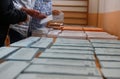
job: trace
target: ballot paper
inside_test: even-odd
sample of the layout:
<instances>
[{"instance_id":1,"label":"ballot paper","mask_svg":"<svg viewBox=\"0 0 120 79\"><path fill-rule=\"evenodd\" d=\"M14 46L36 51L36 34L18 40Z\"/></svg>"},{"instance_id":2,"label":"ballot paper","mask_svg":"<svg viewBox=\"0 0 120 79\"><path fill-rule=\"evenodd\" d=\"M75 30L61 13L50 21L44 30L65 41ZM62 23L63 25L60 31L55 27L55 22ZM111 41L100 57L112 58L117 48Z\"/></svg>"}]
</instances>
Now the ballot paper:
<instances>
[{"instance_id":1,"label":"ballot paper","mask_svg":"<svg viewBox=\"0 0 120 79\"><path fill-rule=\"evenodd\" d=\"M72 43L77 44L75 43L79 44L83 43L83 44L87 43L87 44L91 43L87 40L79 39L72 39L68 38L70 39L66 38L57 38L55 43Z\"/></svg>"},{"instance_id":2,"label":"ballot paper","mask_svg":"<svg viewBox=\"0 0 120 79\"><path fill-rule=\"evenodd\" d=\"M66 46L52 46L50 47L55 49L59 49L63 50L61 49L73 50L88 50L92 51L95 50L91 47L78 47Z\"/></svg>"},{"instance_id":3,"label":"ballot paper","mask_svg":"<svg viewBox=\"0 0 120 79\"><path fill-rule=\"evenodd\" d=\"M31 47L40 48L41 49L45 49L51 46L53 42L53 38L46 38L42 37L41 39L30 46Z\"/></svg>"},{"instance_id":4,"label":"ballot paper","mask_svg":"<svg viewBox=\"0 0 120 79\"><path fill-rule=\"evenodd\" d=\"M29 63L21 61L6 61L0 64L0 79L15 79L15 77L17 77L29 64Z\"/></svg>"},{"instance_id":5,"label":"ballot paper","mask_svg":"<svg viewBox=\"0 0 120 79\"><path fill-rule=\"evenodd\" d=\"M86 43L77 44L71 43L73 44L69 43L54 43L53 46L66 46L79 47L92 47L92 46L89 42L88 44Z\"/></svg>"},{"instance_id":6,"label":"ballot paper","mask_svg":"<svg viewBox=\"0 0 120 79\"><path fill-rule=\"evenodd\" d=\"M101 61L120 61L120 56L101 56L97 55L98 59Z\"/></svg>"},{"instance_id":7,"label":"ballot paper","mask_svg":"<svg viewBox=\"0 0 120 79\"><path fill-rule=\"evenodd\" d=\"M92 43L93 47L98 48L116 48L120 49L120 44L111 44L99 43Z\"/></svg>"},{"instance_id":8,"label":"ballot paper","mask_svg":"<svg viewBox=\"0 0 120 79\"><path fill-rule=\"evenodd\" d=\"M113 62L105 61L101 61L100 63L102 68L106 68L115 69L120 69L120 62Z\"/></svg>"},{"instance_id":9,"label":"ballot paper","mask_svg":"<svg viewBox=\"0 0 120 79\"><path fill-rule=\"evenodd\" d=\"M90 39L116 39L117 41L118 37L110 34L106 32L95 32L85 31L86 35L87 33L87 38Z\"/></svg>"},{"instance_id":10,"label":"ballot paper","mask_svg":"<svg viewBox=\"0 0 120 79\"><path fill-rule=\"evenodd\" d=\"M21 40L11 44L10 46L25 47L28 47L33 43L41 39L39 38L41 37L28 37L28 38Z\"/></svg>"},{"instance_id":11,"label":"ballot paper","mask_svg":"<svg viewBox=\"0 0 120 79\"><path fill-rule=\"evenodd\" d=\"M78 59L85 60L95 60L94 56L92 55L85 55L81 54L83 55L79 54L70 54L56 53L50 53L44 52L46 53L43 53L38 57L43 58L50 58L59 59L57 58L64 59L75 59L80 60Z\"/></svg>"},{"instance_id":12,"label":"ballot paper","mask_svg":"<svg viewBox=\"0 0 120 79\"><path fill-rule=\"evenodd\" d=\"M25 61L29 61L33 59L33 58L39 50L38 48L22 48L20 49L5 59L10 60L18 60L21 61L19 60Z\"/></svg>"},{"instance_id":13,"label":"ballot paper","mask_svg":"<svg viewBox=\"0 0 120 79\"><path fill-rule=\"evenodd\" d=\"M58 36L61 31L62 30L51 30L47 35L47 37L58 37Z\"/></svg>"},{"instance_id":14,"label":"ballot paper","mask_svg":"<svg viewBox=\"0 0 120 79\"><path fill-rule=\"evenodd\" d=\"M110 69L102 68L101 70L104 76L108 79L120 79L120 69Z\"/></svg>"},{"instance_id":15,"label":"ballot paper","mask_svg":"<svg viewBox=\"0 0 120 79\"><path fill-rule=\"evenodd\" d=\"M53 16L51 15L50 15L45 18L41 20L40 19L40 24L43 24L48 22L49 21L53 20Z\"/></svg>"},{"instance_id":16,"label":"ballot paper","mask_svg":"<svg viewBox=\"0 0 120 79\"><path fill-rule=\"evenodd\" d=\"M120 44L120 40L116 40L106 39L90 39L90 42L95 43L99 43L112 44Z\"/></svg>"},{"instance_id":17,"label":"ballot paper","mask_svg":"<svg viewBox=\"0 0 120 79\"><path fill-rule=\"evenodd\" d=\"M95 53L98 55L108 55L112 56L110 55L114 56L118 56L119 55L120 57L120 49L108 48L95 48Z\"/></svg>"},{"instance_id":18,"label":"ballot paper","mask_svg":"<svg viewBox=\"0 0 120 79\"><path fill-rule=\"evenodd\" d=\"M1 59L11 54L19 48L16 47L1 47L0 50L0 59Z\"/></svg>"},{"instance_id":19,"label":"ballot paper","mask_svg":"<svg viewBox=\"0 0 120 79\"><path fill-rule=\"evenodd\" d=\"M37 73L42 74L40 73L51 74L57 74L72 75L79 75L94 76L100 76L100 74L98 70L97 69L97 68L84 67L70 66L56 65L31 65L23 72L28 73Z\"/></svg>"},{"instance_id":20,"label":"ballot paper","mask_svg":"<svg viewBox=\"0 0 120 79\"><path fill-rule=\"evenodd\" d=\"M62 31L64 32L60 33L58 37L61 38L67 38L80 39L86 39L87 38L86 34L82 31Z\"/></svg>"},{"instance_id":21,"label":"ballot paper","mask_svg":"<svg viewBox=\"0 0 120 79\"><path fill-rule=\"evenodd\" d=\"M37 74L31 73L33 74L28 73L30 74L22 74L18 76L19 77L15 79L102 79L102 77L88 76L82 76L68 75L62 75L48 74Z\"/></svg>"},{"instance_id":22,"label":"ballot paper","mask_svg":"<svg viewBox=\"0 0 120 79\"><path fill-rule=\"evenodd\" d=\"M47 49L43 52L47 52L50 53L48 52L61 53L66 53L70 54L68 53L75 54L92 54L93 56L94 52L93 51L89 51L81 50L71 50L67 49L69 50L65 49L60 50L62 49L54 49L50 48L52 49Z\"/></svg>"},{"instance_id":23,"label":"ballot paper","mask_svg":"<svg viewBox=\"0 0 120 79\"><path fill-rule=\"evenodd\" d=\"M95 62L93 61L79 60L63 59L44 59L40 58L36 58L31 62L34 64L46 64L50 65L48 64L53 65L67 65L65 66L69 65L67 66L71 65L69 66L75 66L88 67L96 67Z\"/></svg>"}]
</instances>

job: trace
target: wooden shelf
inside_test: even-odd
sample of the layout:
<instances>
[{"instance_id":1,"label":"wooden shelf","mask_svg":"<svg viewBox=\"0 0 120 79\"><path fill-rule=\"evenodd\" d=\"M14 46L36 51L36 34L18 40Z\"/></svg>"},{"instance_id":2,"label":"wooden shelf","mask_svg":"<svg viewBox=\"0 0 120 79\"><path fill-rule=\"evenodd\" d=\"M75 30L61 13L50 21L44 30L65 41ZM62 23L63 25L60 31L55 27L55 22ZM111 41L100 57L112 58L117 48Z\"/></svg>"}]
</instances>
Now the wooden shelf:
<instances>
[{"instance_id":1,"label":"wooden shelf","mask_svg":"<svg viewBox=\"0 0 120 79\"><path fill-rule=\"evenodd\" d=\"M88 23L88 16L89 4L89 0L52 0L53 2L53 11L54 9L63 11L64 15L64 23L67 24L76 24L74 25L78 24L83 25L87 25Z\"/></svg>"}]
</instances>

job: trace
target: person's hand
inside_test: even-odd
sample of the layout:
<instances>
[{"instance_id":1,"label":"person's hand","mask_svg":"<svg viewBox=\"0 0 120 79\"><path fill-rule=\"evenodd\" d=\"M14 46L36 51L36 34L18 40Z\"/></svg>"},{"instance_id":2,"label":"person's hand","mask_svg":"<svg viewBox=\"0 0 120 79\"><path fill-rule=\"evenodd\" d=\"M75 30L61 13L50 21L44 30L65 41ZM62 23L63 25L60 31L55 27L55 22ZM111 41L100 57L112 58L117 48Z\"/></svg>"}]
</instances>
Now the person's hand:
<instances>
[{"instance_id":1,"label":"person's hand","mask_svg":"<svg viewBox=\"0 0 120 79\"><path fill-rule=\"evenodd\" d=\"M34 17L40 19L46 18L46 15L43 14L36 10L24 8L24 6L21 10L25 11L26 13L32 17Z\"/></svg>"}]
</instances>

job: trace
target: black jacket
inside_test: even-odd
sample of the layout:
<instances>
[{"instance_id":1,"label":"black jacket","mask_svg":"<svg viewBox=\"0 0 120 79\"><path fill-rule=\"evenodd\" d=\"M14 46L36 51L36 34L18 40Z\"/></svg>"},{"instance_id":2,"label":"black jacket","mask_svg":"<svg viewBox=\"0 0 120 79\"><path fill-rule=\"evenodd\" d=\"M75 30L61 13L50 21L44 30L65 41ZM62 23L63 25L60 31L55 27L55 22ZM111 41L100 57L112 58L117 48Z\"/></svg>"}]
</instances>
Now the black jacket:
<instances>
[{"instance_id":1,"label":"black jacket","mask_svg":"<svg viewBox=\"0 0 120 79\"><path fill-rule=\"evenodd\" d=\"M26 13L21 11L14 8L13 0L0 0L0 29L3 28L5 28L11 24L15 24L26 20L27 16L27 14Z\"/></svg>"}]
</instances>

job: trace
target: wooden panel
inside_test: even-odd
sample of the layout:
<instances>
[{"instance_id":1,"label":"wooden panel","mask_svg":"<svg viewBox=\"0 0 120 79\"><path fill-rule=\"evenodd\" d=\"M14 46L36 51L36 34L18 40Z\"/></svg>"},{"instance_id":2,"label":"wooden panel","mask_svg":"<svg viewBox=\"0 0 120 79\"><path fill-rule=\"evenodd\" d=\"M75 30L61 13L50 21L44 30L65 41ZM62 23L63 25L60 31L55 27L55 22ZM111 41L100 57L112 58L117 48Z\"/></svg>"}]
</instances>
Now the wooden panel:
<instances>
[{"instance_id":1,"label":"wooden panel","mask_svg":"<svg viewBox=\"0 0 120 79\"><path fill-rule=\"evenodd\" d=\"M87 25L88 23L88 16L89 4L89 0L53 0L53 11L54 9L63 11L63 12L65 16L64 16L65 18L65 22L63 23L68 24L76 24L80 25L78 24L83 25ZM70 20L74 18L74 21ZM83 21L84 18L85 21Z\"/></svg>"},{"instance_id":2,"label":"wooden panel","mask_svg":"<svg viewBox=\"0 0 120 79\"><path fill-rule=\"evenodd\" d=\"M64 23L67 24L77 24L86 25L87 21L83 19L82 20L80 19L64 19Z\"/></svg>"},{"instance_id":3,"label":"wooden panel","mask_svg":"<svg viewBox=\"0 0 120 79\"><path fill-rule=\"evenodd\" d=\"M68 17L73 18L86 18L88 16L86 15L87 13L74 12L71 12L63 11L64 13L64 17L66 18L70 18Z\"/></svg>"}]
</instances>

